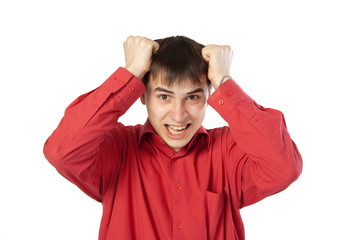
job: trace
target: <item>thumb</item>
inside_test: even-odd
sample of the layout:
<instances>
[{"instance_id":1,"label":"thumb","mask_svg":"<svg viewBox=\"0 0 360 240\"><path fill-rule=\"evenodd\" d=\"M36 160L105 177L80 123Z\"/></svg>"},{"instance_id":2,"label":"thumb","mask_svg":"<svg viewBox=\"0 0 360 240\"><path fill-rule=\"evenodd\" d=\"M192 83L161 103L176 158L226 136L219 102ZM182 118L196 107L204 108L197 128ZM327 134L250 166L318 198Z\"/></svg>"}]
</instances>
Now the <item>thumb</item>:
<instances>
[{"instance_id":1,"label":"thumb","mask_svg":"<svg viewBox=\"0 0 360 240\"><path fill-rule=\"evenodd\" d=\"M158 50L160 46L159 43L158 43L155 41L153 41L152 44L152 53L156 53Z\"/></svg>"},{"instance_id":2,"label":"thumb","mask_svg":"<svg viewBox=\"0 0 360 240\"><path fill-rule=\"evenodd\" d=\"M210 61L211 53L210 49L211 47L212 46L208 45L203 48L202 49L202 57L203 57L205 61L209 62Z\"/></svg>"}]
</instances>

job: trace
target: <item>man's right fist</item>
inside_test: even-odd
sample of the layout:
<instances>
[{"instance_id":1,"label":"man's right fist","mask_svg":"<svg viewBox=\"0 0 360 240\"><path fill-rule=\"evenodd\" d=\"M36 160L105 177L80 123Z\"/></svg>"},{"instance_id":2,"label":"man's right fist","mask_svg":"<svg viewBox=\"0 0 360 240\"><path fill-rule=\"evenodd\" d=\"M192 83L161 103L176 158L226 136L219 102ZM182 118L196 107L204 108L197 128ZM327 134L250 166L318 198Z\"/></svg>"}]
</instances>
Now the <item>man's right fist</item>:
<instances>
[{"instance_id":1,"label":"man's right fist","mask_svg":"<svg viewBox=\"0 0 360 240\"><path fill-rule=\"evenodd\" d=\"M128 71L140 79L142 79L145 74L149 71L151 63L152 54L156 52L159 48L159 44L153 40L143 37L138 36L134 37L135 36L129 36L123 44L124 49L126 66L125 67Z\"/></svg>"}]
</instances>

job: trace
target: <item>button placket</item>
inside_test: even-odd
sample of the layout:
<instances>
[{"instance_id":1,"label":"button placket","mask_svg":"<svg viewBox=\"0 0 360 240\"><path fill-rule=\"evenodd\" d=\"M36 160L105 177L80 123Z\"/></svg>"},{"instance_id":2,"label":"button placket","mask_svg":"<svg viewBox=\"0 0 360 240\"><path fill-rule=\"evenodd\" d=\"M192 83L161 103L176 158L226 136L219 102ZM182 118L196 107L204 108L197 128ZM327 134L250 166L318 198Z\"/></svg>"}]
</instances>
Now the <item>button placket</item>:
<instances>
[{"instance_id":1,"label":"button placket","mask_svg":"<svg viewBox=\"0 0 360 240\"><path fill-rule=\"evenodd\" d=\"M173 225L174 235L178 237L174 237L177 238L183 234L183 230L185 226L184 219L184 212L186 208L184 200L184 190L182 182L183 175L181 170L183 166L182 167L183 162L178 158L172 158L171 163L170 169L171 173L170 172L171 180L170 178L171 184L172 199L173 213ZM179 235L176 234L181 234Z\"/></svg>"}]
</instances>

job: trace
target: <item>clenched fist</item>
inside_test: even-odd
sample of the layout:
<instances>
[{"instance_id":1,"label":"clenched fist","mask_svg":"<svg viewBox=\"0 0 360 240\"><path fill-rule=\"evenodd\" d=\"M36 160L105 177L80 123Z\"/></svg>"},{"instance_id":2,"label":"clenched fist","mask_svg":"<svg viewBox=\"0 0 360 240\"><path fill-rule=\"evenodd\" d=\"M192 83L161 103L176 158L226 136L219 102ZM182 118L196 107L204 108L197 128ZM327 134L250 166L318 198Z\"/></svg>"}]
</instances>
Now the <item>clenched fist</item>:
<instances>
[{"instance_id":1,"label":"clenched fist","mask_svg":"<svg viewBox=\"0 0 360 240\"><path fill-rule=\"evenodd\" d=\"M230 46L224 45L215 45L211 44L206 46L202 49L202 55L205 60L209 63L208 72L208 77L215 89L219 86L221 80L225 81L229 79L230 72L230 68L232 60L233 53ZM223 79L224 75L229 77L226 77Z\"/></svg>"},{"instance_id":2,"label":"clenched fist","mask_svg":"<svg viewBox=\"0 0 360 240\"><path fill-rule=\"evenodd\" d=\"M129 36L123 44L124 49L126 66L125 67L128 71L140 79L142 79L145 74L149 71L151 63L152 54L159 49L159 44L153 40L143 37L138 36L134 37L135 36Z\"/></svg>"}]
</instances>

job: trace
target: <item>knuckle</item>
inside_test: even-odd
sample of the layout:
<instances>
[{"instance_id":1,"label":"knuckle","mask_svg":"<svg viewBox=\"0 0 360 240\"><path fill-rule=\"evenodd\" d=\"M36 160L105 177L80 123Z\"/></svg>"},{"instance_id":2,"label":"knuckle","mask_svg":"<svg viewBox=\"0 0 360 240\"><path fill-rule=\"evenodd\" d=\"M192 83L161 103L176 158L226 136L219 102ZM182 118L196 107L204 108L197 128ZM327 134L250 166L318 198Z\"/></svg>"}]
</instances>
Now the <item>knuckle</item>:
<instances>
[{"instance_id":1,"label":"knuckle","mask_svg":"<svg viewBox=\"0 0 360 240\"><path fill-rule=\"evenodd\" d=\"M225 45L225 49L228 51L231 51L232 49L230 45Z\"/></svg>"}]
</instances>

